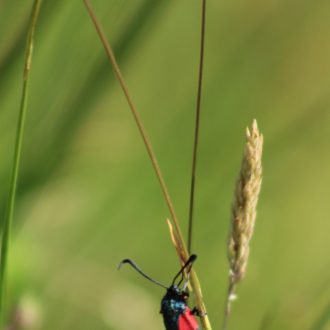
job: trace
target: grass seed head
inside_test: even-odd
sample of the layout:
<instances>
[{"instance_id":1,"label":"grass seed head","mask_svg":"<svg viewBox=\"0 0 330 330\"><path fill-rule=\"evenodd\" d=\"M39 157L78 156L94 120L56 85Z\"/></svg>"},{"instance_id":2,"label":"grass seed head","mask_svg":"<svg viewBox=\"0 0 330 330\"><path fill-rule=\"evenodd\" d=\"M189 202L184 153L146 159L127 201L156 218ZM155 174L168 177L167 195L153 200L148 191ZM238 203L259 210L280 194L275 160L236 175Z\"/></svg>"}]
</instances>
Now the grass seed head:
<instances>
[{"instance_id":1,"label":"grass seed head","mask_svg":"<svg viewBox=\"0 0 330 330\"><path fill-rule=\"evenodd\" d=\"M256 214L256 208L262 180L262 169L261 160L262 154L263 138L258 129L256 120L254 120L250 129L246 128L246 143L242 161L240 173L236 184L232 209L231 228L228 243L228 256L230 267L230 279L232 283L237 283L245 276L249 253L249 245L254 229Z\"/></svg>"}]
</instances>

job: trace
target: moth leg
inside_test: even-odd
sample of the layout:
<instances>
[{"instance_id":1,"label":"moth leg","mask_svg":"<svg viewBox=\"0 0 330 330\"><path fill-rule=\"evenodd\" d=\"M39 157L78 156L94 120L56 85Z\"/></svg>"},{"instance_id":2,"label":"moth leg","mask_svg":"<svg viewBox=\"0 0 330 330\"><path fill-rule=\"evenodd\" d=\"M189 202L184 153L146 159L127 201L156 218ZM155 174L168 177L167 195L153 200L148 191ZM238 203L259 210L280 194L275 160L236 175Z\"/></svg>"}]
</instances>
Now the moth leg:
<instances>
[{"instance_id":1,"label":"moth leg","mask_svg":"<svg viewBox=\"0 0 330 330\"><path fill-rule=\"evenodd\" d=\"M195 315L199 317L203 317L204 316L208 314L205 312L204 313L200 311L197 307L195 307L191 310L191 314Z\"/></svg>"}]
</instances>

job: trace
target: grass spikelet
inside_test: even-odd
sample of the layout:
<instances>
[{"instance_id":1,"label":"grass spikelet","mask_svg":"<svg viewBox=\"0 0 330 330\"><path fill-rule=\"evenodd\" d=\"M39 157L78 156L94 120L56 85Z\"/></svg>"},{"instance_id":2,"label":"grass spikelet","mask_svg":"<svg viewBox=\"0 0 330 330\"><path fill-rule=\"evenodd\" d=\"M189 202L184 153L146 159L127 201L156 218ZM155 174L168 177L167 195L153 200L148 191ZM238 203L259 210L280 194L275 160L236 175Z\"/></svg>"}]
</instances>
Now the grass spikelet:
<instances>
[{"instance_id":1,"label":"grass spikelet","mask_svg":"<svg viewBox=\"0 0 330 330\"><path fill-rule=\"evenodd\" d=\"M256 120L254 120L250 129L246 128L246 143L242 161L240 173L236 184L232 209L231 227L229 235L228 244L229 276L229 283L226 301L223 329L227 329L227 325L230 312L231 302L236 299L235 290L236 285L243 279L246 273L247 264L249 256L249 246L251 238L253 234L256 216L256 210L262 179L262 169L261 160L262 154L263 138L258 129Z\"/></svg>"}]
</instances>

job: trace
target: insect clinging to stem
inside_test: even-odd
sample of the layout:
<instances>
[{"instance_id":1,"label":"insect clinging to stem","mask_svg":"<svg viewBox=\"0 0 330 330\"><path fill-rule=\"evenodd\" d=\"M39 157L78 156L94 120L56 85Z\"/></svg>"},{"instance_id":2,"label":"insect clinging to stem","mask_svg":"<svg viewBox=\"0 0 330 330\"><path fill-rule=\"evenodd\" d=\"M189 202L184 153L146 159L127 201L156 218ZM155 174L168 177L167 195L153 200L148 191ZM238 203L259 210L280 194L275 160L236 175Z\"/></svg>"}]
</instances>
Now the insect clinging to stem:
<instances>
[{"instance_id":1,"label":"insect clinging to stem","mask_svg":"<svg viewBox=\"0 0 330 330\"><path fill-rule=\"evenodd\" d=\"M139 273L144 277L155 284L167 290L166 293L162 299L160 312L163 316L164 323L166 330L198 330L199 326L195 316L199 311L195 308L191 310L186 303L190 294L186 290L192 265L192 263L196 260L197 256L192 254L185 264L181 268L179 272L174 277L170 286L167 286L155 280L146 274L130 259L126 259L122 260L118 267L119 268L125 263L129 264ZM188 268L187 277L184 281L184 272ZM181 276L177 284L175 281ZM181 288L182 281L184 282Z\"/></svg>"}]
</instances>

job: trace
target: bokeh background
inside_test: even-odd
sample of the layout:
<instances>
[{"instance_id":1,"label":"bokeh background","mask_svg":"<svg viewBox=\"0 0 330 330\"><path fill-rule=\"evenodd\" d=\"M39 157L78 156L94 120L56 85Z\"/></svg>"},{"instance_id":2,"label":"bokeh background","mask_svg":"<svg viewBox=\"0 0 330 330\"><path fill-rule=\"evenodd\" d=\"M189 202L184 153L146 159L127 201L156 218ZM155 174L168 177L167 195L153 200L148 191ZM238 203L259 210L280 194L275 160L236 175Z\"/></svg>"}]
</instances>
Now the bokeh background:
<instances>
[{"instance_id":1,"label":"bokeh background","mask_svg":"<svg viewBox=\"0 0 330 330\"><path fill-rule=\"evenodd\" d=\"M180 267L164 221L169 215L147 155L124 98L82 2L77 0L44 1L37 29L29 98L29 107L11 245L9 282L10 314L19 308L32 325L23 329L92 329L96 330L163 329L159 302L164 292L127 268L117 271L116 267L122 258L131 257L150 275L167 284ZM246 279L239 285L229 329L330 329L329 187L330 183L330 2L322 0L210 1L208 3L204 87L197 180L196 205L193 250L199 257L195 265L202 284L207 308L214 329L220 329L227 282L226 242L234 184L239 170L244 142L245 128L255 117L264 136L264 178ZM197 81L200 16L200 1L92 0L96 13L104 25L132 94L152 140L184 230L187 222L194 116ZM26 33L32 1L2 0L0 6L0 168L1 215L7 195L20 95Z\"/></svg>"}]
</instances>

